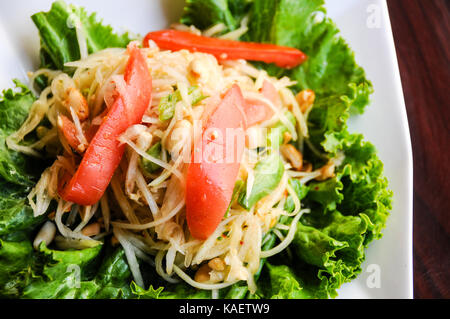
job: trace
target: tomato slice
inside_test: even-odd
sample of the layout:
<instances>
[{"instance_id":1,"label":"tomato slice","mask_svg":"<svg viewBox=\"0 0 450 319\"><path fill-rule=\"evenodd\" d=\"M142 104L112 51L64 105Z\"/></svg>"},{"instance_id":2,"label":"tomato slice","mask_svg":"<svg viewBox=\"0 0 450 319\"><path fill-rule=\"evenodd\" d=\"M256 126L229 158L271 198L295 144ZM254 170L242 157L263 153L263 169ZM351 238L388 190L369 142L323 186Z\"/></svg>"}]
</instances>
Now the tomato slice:
<instances>
[{"instance_id":1,"label":"tomato slice","mask_svg":"<svg viewBox=\"0 0 450 319\"><path fill-rule=\"evenodd\" d=\"M70 147L75 150L78 150L78 145L79 147L80 142L77 136L75 124L67 117L64 115L60 115L58 118L58 128L59 130L63 135Z\"/></svg>"},{"instance_id":2,"label":"tomato slice","mask_svg":"<svg viewBox=\"0 0 450 319\"><path fill-rule=\"evenodd\" d=\"M270 119L274 114L273 110L265 103L260 100L256 99L247 98L245 101L245 112L247 119L247 125L251 126L264 121ZM263 97L267 99L273 103L275 107L281 107L281 101L278 92L271 82L264 80L263 85L260 91Z\"/></svg>"},{"instance_id":3,"label":"tomato slice","mask_svg":"<svg viewBox=\"0 0 450 319\"><path fill-rule=\"evenodd\" d=\"M161 31L149 32L144 39L143 45L148 47L149 40L153 40L161 49L177 51L177 50L186 49L192 52L200 51L214 55L218 60L229 60L242 59L254 61L260 61L268 63L273 63L280 67L289 68L297 66L305 61L307 57L303 52L294 48L269 44L228 40L201 36L189 32L174 30L159 30Z\"/></svg>"},{"instance_id":4,"label":"tomato slice","mask_svg":"<svg viewBox=\"0 0 450 319\"><path fill-rule=\"evenodd\" d=\"M81 142L78 138L75 125L69 118L64 115L59 115L58 120L58 129L63 135L70 147L81 154L83 150L78 149ZM90 124L86 121L81 124L82 131L88 143L92 140L99 126Z\"/></svg>"},{"instance_id":5,"label":"tomato slice","mask_svg":"<svg viewBox=\"0 0 450 319\"><path fill-rule=\"evenodd\" d=\"M151 76L145 59L136 44L132 43L128 47L129 58L124 76L126 87L124 95L119 94L110 109L91 141L76 172L70 179L66 178L62 180L63 185L59 187L60 196L65 200L82 205L91 205L100 200L122 158L125 146L119 143L118 138L126 129L132 125L140 123L145 112L151 101L152 85Z\"/></svg>"},{"instance_id":6,"label":"tomato slice","mask_svg":"<svg viewBox=\"0 0 450 319\"><path fill-rule=\"evenodd\" d=\"M222 219L229 205L238 173L245 144L245 116L243 112L244 100L239 86L234 84L226 93L221 101L210 116L199 139L200 145L196 143L190 164L188 168L186 180L186 219L191 234L196 238L204 240L212 234Z\"/></svg>"}]
</instances>

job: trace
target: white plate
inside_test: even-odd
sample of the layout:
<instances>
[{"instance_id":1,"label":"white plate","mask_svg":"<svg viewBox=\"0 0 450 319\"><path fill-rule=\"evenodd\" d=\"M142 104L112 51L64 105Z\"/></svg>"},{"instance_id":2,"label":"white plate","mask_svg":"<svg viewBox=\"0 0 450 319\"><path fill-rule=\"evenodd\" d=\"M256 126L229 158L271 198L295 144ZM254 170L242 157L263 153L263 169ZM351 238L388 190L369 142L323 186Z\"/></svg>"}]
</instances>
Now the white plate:
<instances>
[{"instance_id":1,"label":"white plate","mask_svg":"<svg viewBox=\"0 0 450 319\"><path fill-rule=\"evenodd\" d=\"M350 130L361 133L378 148L379 154L385 166L385 172L394 193L393 209L382 239L372 243L366 251L367 257L362 266L362 273L354 281L343 285L339 292L339 298L413 298L412 268L412 155L407 118L395 50L386 2L382 0L327 0L328 14L342 31L342 35L348 42L355 52L357 62L366 70L368 78L373 82L375 92L372 97L372 102L365 114L350 120ZM0 42L2 46L0 53L0 89L12 87L11 78L18 78L26 82L26 72L38 68L39 36L29 16L36 12L49 10L52 0L16 0L14 1L0 1ZM72 0L68 2L84 6L90 12L97 12L99 17L119 31L127 30L141 34L166 27L178 19L182 12L183 0L130 0L126 1L86 0Z\"/></svg>"}]
</instances>

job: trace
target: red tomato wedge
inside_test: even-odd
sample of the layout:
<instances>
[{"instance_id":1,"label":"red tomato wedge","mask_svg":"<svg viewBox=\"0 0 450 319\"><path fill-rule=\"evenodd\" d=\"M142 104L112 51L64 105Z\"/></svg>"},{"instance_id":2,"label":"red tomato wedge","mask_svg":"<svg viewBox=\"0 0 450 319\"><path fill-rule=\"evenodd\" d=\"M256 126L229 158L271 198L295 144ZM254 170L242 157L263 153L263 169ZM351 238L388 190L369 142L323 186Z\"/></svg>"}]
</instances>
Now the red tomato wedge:
<instances>
[{"instance_id":1,"label":"red tomato wedge","mask_svg":"<svg viewBox=\"0 0 450 319\"><path fill-rule=\"evenodd\" d=\"M80 142L77 136L76 129L75 125L70 119L63 115L58 116L58 128L63 135L69 145L72 149L77 150L78 146Z\"/></svg>"},{"instance_id":2,"label":"red tomato wedge","mask_svg":"<svg viewBox=\"0 0 450 319\"><path fill-rule=\"evenodd\" d=\"M245 143L245 116L243 112L244 100L239 86L235 84L232 88L228 90L219 104L211 114L203 129L201 136L199 140L201 144L196 143L190 164L188 168L186 180L186 214L187 222L190 232L195 238L203 240L209 237L215 230L222 219L229 205L239 169Z\"/></svg>"},{"instance_id":3,"label":"red tomato wedge","mask_svg":"<svg viewBox=\"0 0 450 319\"><path fill-rule=\"evenodd\" d=\"M81 142L77 136L76 128L74 123L68 118L64 115L60 115L58 118L58 128L63 135L69 145L73 150L80 151L78 147ZM89 125L86 121L81 124L82 129L85 137L88 143L90 142L95 135L96 131L97 131L98 127L97 125Z\"/></svg>"},{"instance_id":4,"label":"red tomato wedge","mask_svg":"<svg viewBox=\"0 0 450 319\"><path fill-rule=\"evenodd\" d=\"M119 94L91 141L76 172L71 178L64 178L59 188L60 195L64 200L83 205L91 205L100 200L121 160L125 146L120 144L117 139L126 129L132 125L140 123L145 112L151 101L152 81L145 58L135 43L128 45L129 58L124 75L126 85L125 96Z\"/></svg>"},{"instance_id":5,"label":"red tomato wedge","mask_svg":"<svg viewBox=\"0 0 450 319\"><path fill-rule=\"evenodd\" d=\"M261 122L270 119L274 114L273 110L265 103L261 100L249 98L245 100L245 112L247 119L247 125L250 126ZM279 108L281 105L281 101L278 93L275 87L269 81L265 80L262 87L260 91L263 97L273 103L275 107Z\"/></svg>"},{"instance_id":6,"label":"red tomato wedge","mask_svg":"<svg viewBox=\"0 0 450 319\"><path fill-rule=\"evenodd\" d=\"M144 39L143 43L144 47L148 47L149 40L153 40L161 49L174 51L186 49L192 52L200 51L214 55L219 60L230 60L241 59L255 61L260 61L268 63L273 63L280 67L287 68L291 68L297 66L305 61L307 57L303 52L294 48L269 44L237 41L201 36L189 32L174 30L162 30L148 33Z\"/></svg>"}]
</instances>

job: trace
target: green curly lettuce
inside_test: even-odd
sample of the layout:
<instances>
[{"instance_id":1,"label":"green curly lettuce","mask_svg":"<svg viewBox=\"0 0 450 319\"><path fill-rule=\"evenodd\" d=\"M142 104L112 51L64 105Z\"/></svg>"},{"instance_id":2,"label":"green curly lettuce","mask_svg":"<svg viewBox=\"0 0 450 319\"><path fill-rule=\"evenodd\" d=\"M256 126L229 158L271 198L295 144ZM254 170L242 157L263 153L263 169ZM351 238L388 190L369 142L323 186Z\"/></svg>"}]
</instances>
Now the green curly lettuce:
<instances>
[{"instance_id":1,"label":"green curly lettuce","mask_svg":"<svg viewBox=\"0 0 450 319\"><path fill-rule=\"evenodd\" d=\"M30 298L35 299L72 298L128 298L132 296L131 285L131 274L122 248L115 249L107 248L108 252L103 251L102 245L87 249L62 251L47 248L43 242L37 251L33 249L30 240L25 239L20 241L14 241L0 240L0 265L3 269L0 273L0 297L7 298Z\"/></svg>"},{"instance_id":2,"label":"green curly lettuce","mask_svg":"<svg viewBox=\"0 0 450 319\"><path fill-rule=\"evenodd\" d=\"M81 7L69 5L62 1L55 1L49 12L40 12L35 14L31 17L39 32L41 41L41 60L45 66L62 70L64 69L64 63L80 59L80 50L77 38L77 30L76 26L78 22L80 23L81 31L86 40L88 53L92 53L110 47L125 47L130 42L131 38L130 34L126 33L120 35L113 32L113 28L97 20L96 14L89 14Z\"/></svg>"},{"instance_id":3,"label":"green curly lettuce","mask_svg":"<svg viewBox=\"0 0 450 319\"><path fill-rule=\"evenodd\" d=\"M41 167L39 159L32 164L26 156L18 152L12 150L7 147L6 138L20 128L22 124L27 117L35 98L31 91L24 85L15 79L14 82L17 88L4 90L0 95L0 177L12 184L17 184L25 187L29 187L35 184L38 175ZM31 142L34 136L29 136L26 142Z\"/></svg>"}]
</instances>

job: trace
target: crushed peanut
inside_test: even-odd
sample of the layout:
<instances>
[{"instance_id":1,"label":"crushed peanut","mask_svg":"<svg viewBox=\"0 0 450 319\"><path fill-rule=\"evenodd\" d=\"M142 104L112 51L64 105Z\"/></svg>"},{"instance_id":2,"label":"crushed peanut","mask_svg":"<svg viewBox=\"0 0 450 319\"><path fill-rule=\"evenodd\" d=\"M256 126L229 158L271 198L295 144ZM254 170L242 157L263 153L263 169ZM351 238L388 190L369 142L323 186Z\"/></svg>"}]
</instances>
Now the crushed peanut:
<instances>
[{"instance_id":1,"label":"crushed peanut","mask_svg":"<svg viewBox=\"0 0 450 319\"><path fill-rule=\"evenodd\" d=\"M195 275L194 280L198 282L206 282L210 280L210 274L209 274L212 270L208 264L203 264L197 271Z\"/></svg>"},{"instance_id":2,"label":"crushed peanut","mask_svg":"<svg viewBox=\"0 0 450 319\"><path fill-rule=\"evenodd\" d=\"M321 181L331 178L335 176L334 172L335 168L335 165L332 163L328 163L322 167L320 171L321 171L321 175L316 178L316 180Z\"/></svg>"},{"instance_id":3,"label":"crushed peanut","mask_svg":"<svg viewBox=\"0 0 450 319\"><path fill-rule=\"evenodd\" d=\"M280 150L283 156L287 158L291 164L293 168L297 170L301 170L302 169L303 161L303 157L302 155L293 145L289 144L285 144L280 147Z\"/></svg>"},{"instance_id":4,"label":"crushed peanut","mask_svg":"<svg viewBox=\"0 0 450 319\"><path fill-rule=\"evenodd\" d=\"M100 233L100 225L98 222L94 222L84 227L81 231L82 234L89 237L94 236Z\"/></svg>"},{"instance_id":5,"label":"crushed peanut","mask_svg":"<svg viewBox=\"0 0 450 319\"><path fill-rule=\"evenodd\" d=\"M296 95L296 99L300 107L300 109L302 113L306 113L314 103L315 99L315 92L309 89L305 89L307 90L303 90Z\"/></svg>"},{"instance_id":6,"label":"crushed peanut","mask_svg":"<svg viewBox=\"0 0 450 319\"><path fill-rule=\"evenodd\" d=\"M225 263L221 258L217 257L208 262L208 266L212 269L217 271L221 271L225 270Z\"/></svg>"}]
</instances>

